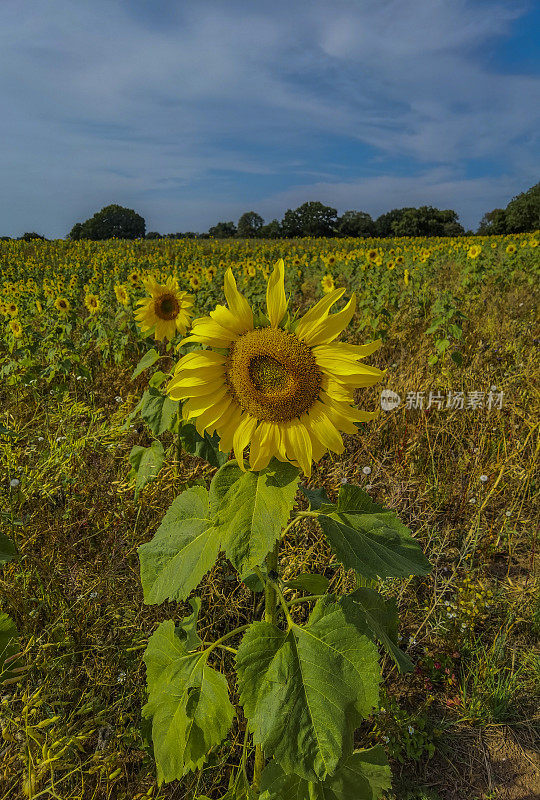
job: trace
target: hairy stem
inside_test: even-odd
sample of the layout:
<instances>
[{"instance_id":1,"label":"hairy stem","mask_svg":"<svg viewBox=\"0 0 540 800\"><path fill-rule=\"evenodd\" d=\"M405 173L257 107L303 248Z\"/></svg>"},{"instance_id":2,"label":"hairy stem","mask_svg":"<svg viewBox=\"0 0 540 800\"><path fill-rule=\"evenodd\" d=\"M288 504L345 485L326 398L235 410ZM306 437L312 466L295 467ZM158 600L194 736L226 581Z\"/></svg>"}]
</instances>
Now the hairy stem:
<instances>
[{"instance_id":1,"label":"hairy stem","mask_svg":"<svg viewBox=\"0 0 540 800\"><path fill-rule=\"evenodd\" d=\"M276 625L276 614L277 596L274 588L270 581L266 581L265 588L265 602L264 621ZM255 792L259 791L261 777L265 762L265 758L261 746L257 743L255 751L255 757L253 779L252 787ZM278 558L279 540L277 540L273 549L268 555L266 559L267 569L267 573L277 572Z\"/></svg>"}]
</instances>

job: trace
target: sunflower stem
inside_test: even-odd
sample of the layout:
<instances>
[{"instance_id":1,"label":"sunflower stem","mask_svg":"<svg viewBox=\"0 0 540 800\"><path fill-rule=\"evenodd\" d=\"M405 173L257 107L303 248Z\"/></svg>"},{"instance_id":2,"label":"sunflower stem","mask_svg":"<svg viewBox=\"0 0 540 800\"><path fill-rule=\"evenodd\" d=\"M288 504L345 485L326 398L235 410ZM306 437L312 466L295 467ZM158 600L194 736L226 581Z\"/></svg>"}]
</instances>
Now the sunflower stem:
<instances>
[{"instance_id":1,"label":"sunflower stem","mask_svg":"<svg viewBox=\"0 0 540 800\"><path fill-rule=\"evenodd\" d=\"M176 477L179 477L180 469L180 462L182 451L181 431L182 423L182 417L181 406L179 405L177 413L178 421L178 427L176 447Z\"/></svg>"},{"instance_id":2,"label":"sunflower stem","mask_svg":"<svg viewBox=\"0 0 540 800\"><path fill-rule=\"evenodd\" d=\"M274 587L270 581L266 581L265 586L265 598L264 621L271 624L276 625L277 617L277 595ZM265 758L260 744L256 744L255 755L253 781L252 787L255 792L259 791L261 777L265 762ZM268 555L266 559L267 573L277 572L278 562L278 558L279 540L277 540L272 551Z\"/></svg>"}]
</instances>

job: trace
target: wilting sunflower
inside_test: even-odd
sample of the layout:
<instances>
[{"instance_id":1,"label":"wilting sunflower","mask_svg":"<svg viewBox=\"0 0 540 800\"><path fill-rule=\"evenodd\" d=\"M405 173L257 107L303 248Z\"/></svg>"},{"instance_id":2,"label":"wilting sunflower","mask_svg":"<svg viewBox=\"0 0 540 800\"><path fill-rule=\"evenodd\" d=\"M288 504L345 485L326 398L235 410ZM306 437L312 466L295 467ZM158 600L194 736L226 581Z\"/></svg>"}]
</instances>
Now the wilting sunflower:
<instances>
[{"instance_id":1,"label":"wilting sunflower","mask_svg":"<svg viewBox=\"0 0 540 800\"><path fill-rule=\"evenodd\" d=\"M69 302L66 298L62 296L58 296L54 303L55 308L61 313L66 315L71 310L71 306Z\"/></svg>"},{"instance_id":2,"label":"wilting sunflower","mask_svg":"<svg viewBox=\"0 0 540 800\"><path fill-rule=\"evenodd\" d=\"M199 433L217 431L223 453L233 449L239 465L243 468L243 450L250 444L250 465L253 470L263 470L274 456L281 461L289 461L310 476L312 461L318 461L328 449L341 454L344 449L341 433L357 433L355 422L363 422L375 416L377 412L363 412L352 406L354 389L374 385L385 374L381 370L357 363L380 347L380 341L360 346L334 342L354 315L356 301L354 295L342 311L329 316L330 307L341 298L345 289L336 289L324 297L297 322L290 322L284 288L284 261L279 259L269 279L266 298L269 326L256 325L252 310L244 296L239 293L231 269L225 273L224 288L228 308L219 304L208 316L193 321L191 334L182 342L198 342L210 348L187 354L180 359L167 389L171 398L185 401L182 412L184 419L196 418L195 425Z\"/></svg>"},{"instance_id":3,"label":"wilting sunflower","mask_svg":"<svg viewBox=\"0 0 540 800\"><path fill-rule=\"evenodd\" d=\"M193 304L193 296L183 291L179 291L176 278L170 275L165 284L158 284L153 277L146 279L143 284L152 297L140 299L136 303L142 307L135 312L135 317L143 333L155 326L154 337L159 341L166 339L170 341L174 338L177 332L184 334L189 324L191 315L188 310Z\"/></svg>"},{"instance_id":4,"label":"wilting sunflower","mask_svg":"<svg viewBox=\"0 0 540 800\"><path fill-rule=\"evenodd\" d=\"M97 314L100 310L101 306L99 297L96 295L91 293L86 295L84 302L91 315Z\"/></svg>"}]
</instances>

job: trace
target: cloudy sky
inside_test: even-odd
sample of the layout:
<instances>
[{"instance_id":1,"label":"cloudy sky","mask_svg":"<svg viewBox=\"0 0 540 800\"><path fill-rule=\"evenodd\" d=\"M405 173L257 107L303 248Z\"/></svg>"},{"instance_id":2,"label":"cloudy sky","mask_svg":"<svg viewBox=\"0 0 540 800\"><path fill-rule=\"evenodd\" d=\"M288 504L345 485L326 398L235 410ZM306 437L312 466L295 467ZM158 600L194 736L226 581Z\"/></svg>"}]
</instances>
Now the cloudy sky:
<instances>
[{"instance_id":1,"label":"cloudy sky","mask_svg":"<svg viewBox=\"0 0 540 800\"><path fill-rule=\"evenodd\" d=\"M133 208L146 218L147 231L203 231L220 220L236 220L246 210L255 210L268 221L309 200L319 200L339 210L366 210L374 216L395 207L427 204L456 210L465 226L475 228L484 212L507 202L539 180L540 82L540 5L534 0L331 0L188 0L0 0L0 234L15 236L34 230L50 237L64 237L74 225L112 202Z\"/></svg>"}]
</instances>

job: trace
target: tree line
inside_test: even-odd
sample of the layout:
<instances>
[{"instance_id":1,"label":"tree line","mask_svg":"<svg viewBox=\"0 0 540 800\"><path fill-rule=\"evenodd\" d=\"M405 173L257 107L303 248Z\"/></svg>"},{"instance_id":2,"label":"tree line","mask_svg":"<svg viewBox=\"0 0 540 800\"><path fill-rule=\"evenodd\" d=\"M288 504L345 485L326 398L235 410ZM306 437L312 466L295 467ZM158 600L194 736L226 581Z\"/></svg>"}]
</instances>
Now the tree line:
<instances>
[{"instance_id":1,"label":"tree line","mask_svg":"<svg viewBox=\"0 0 540 800\"><path fill-rule=\"evenodd\" d=\"M233 221L221 221L202 234L190 231L164 234L154 231L147 232L144 218L133 210L117 205L106 206L83 223L77 222L66 237L71 240L138 239L175 239L180 238L203 239L258 239L317 237L334 237L381 238L407 236L449 236L472 235L474 231L465 231L454 210L442 210L431 206L409 207L394 209L374 219L365 211L348 210L339 217L336 209L311 200L294 209L287 209L281 221L274 219L268 223L254 210L243 213L236 225ZM477 230L478 235L521 233L540 229L540 182L526 191L514 197L504 209L496 208L484 215ZM39 234L31 232L17 238L23 240L46 239ZM0 239L6 240L12 238L3 235Z\"/></svg>"}]
</instances>

